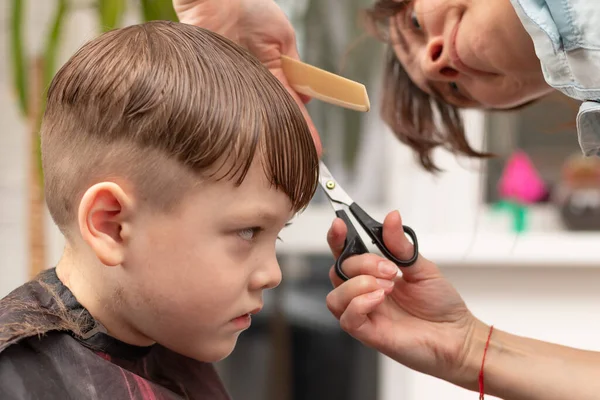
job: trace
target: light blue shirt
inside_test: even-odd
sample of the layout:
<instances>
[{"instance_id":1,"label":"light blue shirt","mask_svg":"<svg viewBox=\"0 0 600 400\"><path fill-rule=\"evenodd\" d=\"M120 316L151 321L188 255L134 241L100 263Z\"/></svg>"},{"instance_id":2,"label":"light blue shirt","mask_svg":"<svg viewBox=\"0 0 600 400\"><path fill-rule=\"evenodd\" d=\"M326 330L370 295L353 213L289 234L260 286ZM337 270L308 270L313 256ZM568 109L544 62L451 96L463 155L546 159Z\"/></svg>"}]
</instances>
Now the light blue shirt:
<instances>
[{"instance_id":1,"label":"light blue shirt","mask_svg":"<svg viewBox=\"0 0 600 400\"><path fill-rule=\"evenodd\" d=\"M577 116L577 127L580 147L586 156L600 156L600 0L510 0L525 28L533 40L537 57L540 59L545 79L550 86L575 99L583 101Z\"/></svg>"}]
</instances>

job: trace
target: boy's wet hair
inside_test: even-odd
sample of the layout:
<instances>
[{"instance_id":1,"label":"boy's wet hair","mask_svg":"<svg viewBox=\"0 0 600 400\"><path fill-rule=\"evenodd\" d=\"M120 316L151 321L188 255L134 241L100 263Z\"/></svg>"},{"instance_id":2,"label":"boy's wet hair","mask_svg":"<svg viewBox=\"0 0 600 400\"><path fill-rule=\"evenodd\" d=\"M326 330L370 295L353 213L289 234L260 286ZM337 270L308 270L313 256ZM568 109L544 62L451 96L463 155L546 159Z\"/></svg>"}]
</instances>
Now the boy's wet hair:
<instances>
[{"instance_id":1,"label":"boy's wet hair","mask_svg":"<svg viewBox=\"0 0 600 400\"><path fill-rule=\"evenodd\" d=\"M132 182L139 197L150 205L171 210L190 187L205 179L231 179L240 185L254 159L260 160L269 180L290 198L294 211L303 210L314 194L318 180L318 157L308 126L299 108L291 96L269 70L242 48L218 34L191 25L162 21L154 21L108 32L84 45L58 72L49 87L47 105L42 127L42 156L45 179L45 194L50 213L58 226L68 236L65 228L76 219L77 207L83 193L96 182L124 178ZM182 167L195 174L181 174Z\"/></svg>"},{"instance_id":2,"label":"boy's wet hair","mask_svg":"<svg viewBox=\"0 0 600 400\"><path fill-rule=\"evenodd\" d=\"M459 107L448 103L440 96L433 94L428 94L413 83L394 51L389 34L389 25L390 18L403 11L411 0L377 0L374 5L364 11L363 16L368 31L374 36L382 41L390 43L387 48L385 63L381 114L384 121L401 141L411 147L416 153L422 166L431 173L439 170L432 158L435 147L442 147L456 154L478 158L490 158L492 154L475 150L470 144L466 138L464 126ZM515 110L531 104L527 103L511 110Z\"/></svg>"}]
</instances>

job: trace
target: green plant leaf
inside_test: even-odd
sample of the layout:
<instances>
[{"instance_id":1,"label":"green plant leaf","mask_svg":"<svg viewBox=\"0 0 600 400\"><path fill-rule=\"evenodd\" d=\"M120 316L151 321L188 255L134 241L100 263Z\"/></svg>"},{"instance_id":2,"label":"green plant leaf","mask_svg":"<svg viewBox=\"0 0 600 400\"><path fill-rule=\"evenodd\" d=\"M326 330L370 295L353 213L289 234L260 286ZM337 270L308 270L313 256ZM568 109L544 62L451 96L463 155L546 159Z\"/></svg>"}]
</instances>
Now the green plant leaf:
<instances>
[{"instance_id":1,"label":"green plant leaf","mask_svg":"<svg viewBox=\"0 0 600 400\"><path fill-rule=\"evenodd\" d=\"M160 20L166 20L178 22L177 16L174 10L172 0L140 0L143 21Z\"/></svg>"},{"instance_id":2,"label":"green plant leaf","mask_svg":"<svg viewBox=\"0 0 600 400\"><path fill-rule=\"evenodd\" d=\"M102 32L105 32L114 29L118 27L122 19L125 9L126 4L124 0L98 0L98 10L100 19L100 23Z\"/></svg>"},{"instance_id":3,"label":"green plant leaf","mask_svg":"<svg viewBox=\"0 0 600 400\"><path fill-rule=\"evenodd\" d=\"M56 64L56 60L60 39L64 24L66 14L67 14L69 6L68 0L57 0L57 6L47 39L44 52L43 72L43 82L44 88L47 88L54 76Z\"/></svg>"},{"instance_id":4,"label":"green plant leaf","mask_svg":"<svg viewBox=\"0 0 600 400\"><path fill-rule=\"evenodd\" d=\"M23 21L23 7L26 0L12 0L11 9L10 32L10 44L13 85L18 97L18 104L21 112L24 116L28 115L28 89L27 74L29 69L27 60L24 54Z\"/></svg>"},{"instance_id":5,"label":"green plant leaf","mask_svg":"<svg viewBox=\"0 0 600 400\"><path fill-rule=\"evenodd\" d=\"M41 128L41 123L46 107L46 91L52 80L55 73L56 65L56 60L60 42L61 35L63 30L65 19L69 9L69 4L68 0L57 0L57 6L47 39L45 46L42 67L43 68L42 75L42 92L36 95L41 96L41 108L37 117L36 126ZM37 164L41 181L40 183L43 187L43 171L41 161L41 139L39 134L36 142Z\"/></svg>"}]
</instances>

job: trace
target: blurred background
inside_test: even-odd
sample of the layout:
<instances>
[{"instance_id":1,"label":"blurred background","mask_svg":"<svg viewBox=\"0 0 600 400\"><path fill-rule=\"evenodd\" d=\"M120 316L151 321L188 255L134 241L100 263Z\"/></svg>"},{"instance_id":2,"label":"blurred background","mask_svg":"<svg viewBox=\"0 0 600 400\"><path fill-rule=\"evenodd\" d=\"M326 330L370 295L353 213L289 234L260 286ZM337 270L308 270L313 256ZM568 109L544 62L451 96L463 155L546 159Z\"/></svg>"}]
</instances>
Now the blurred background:
<instances>
[{"instance_id":1,"label":"blurred background","mask_svg":"<svg viewBox=\"0 0 600 400\"><path fill-rule=\"evenodd\" d=\"M378 117L383 48L376 40L366 37L358 22L358 11L370 5L369 0L278 0L297 30L300 53L304 61L366 84L372 107L368 114L345 110L315 101L308 108L321 134L325 149L324 160L348 192L373 216L382 220L388 211L399 209L405 223L417 230L422 254L440 265L445 275L456 285L475 315L500 329L576 347L599 350L600 321L596 314L600 301L600 169L597 159L582 159L576 135L575 118L579 104L557 93L520 111L496 113L464 112L470 144L498 155L489 161L466 160L439 150L435 159L445 171L434 176L421 170L408 149L399 143ZM252 329L244 333L231 357L217 365L234 399L249 400L471 399L473 394L430 377L409 371L344 334L324 304L330 285L327 274L333 260L326 246L325 234L334 214L319 191L308 209L285 230L278 250L285 281L265 298L266 309L255 319ZM46 211L40 194L41 180L38 167L37 134L43 91L55 71L81 44L107 29L151 19L174 19L170 0L97 1L93 0L0 0L0 297L27 280L41 268L56 264L64 244Z\"/></svg>"}]
</instances>

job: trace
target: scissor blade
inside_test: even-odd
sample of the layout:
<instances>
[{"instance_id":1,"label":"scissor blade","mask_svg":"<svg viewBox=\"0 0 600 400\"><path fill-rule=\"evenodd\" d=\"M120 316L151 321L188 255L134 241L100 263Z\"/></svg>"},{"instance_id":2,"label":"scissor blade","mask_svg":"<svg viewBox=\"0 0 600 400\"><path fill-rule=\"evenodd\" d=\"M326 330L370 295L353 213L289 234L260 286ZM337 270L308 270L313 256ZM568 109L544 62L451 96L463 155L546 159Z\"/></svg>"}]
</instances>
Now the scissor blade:
<instances>
[{"instance_id":1,"label":"scissor blade","mask_svg":"<svg viewBox=\"0 0 600 400\"><path fill-rule=\"evenodd\" d=\"M344 205L349 206L354 202L347 193L343 189L334 178L329 170L323 162L324 161L320 161L320 168L319 181L322 188L331 201L337 203ZM341 208L337 208L333 203L334 209L343 209Z\"/></svg>"}]
</instances>

